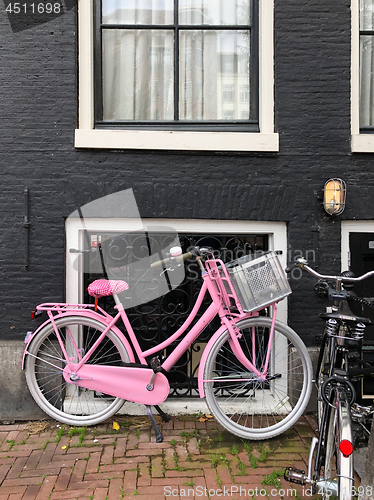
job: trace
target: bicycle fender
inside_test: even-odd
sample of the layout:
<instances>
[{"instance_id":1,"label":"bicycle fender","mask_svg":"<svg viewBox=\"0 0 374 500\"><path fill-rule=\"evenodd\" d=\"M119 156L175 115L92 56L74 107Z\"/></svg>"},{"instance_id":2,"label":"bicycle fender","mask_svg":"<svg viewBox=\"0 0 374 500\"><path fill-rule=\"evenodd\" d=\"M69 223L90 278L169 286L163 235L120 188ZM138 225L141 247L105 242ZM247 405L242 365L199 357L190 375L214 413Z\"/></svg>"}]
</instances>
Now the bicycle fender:
<instances>
[{"instance_id":1,"label":"bicycle fender","mask_svg":"<svg viewBox=\"0 0 374 500\"><path fill-rule=\"evenodd\" d=\"M200 398L205 398L205 393L203 384L205 365L208 355L214 344L223 332L227 330L227 327L224 325L222 325L211 338L205 348L202 355L199 366L198 377L198 387Z\"/></svg>"},{"instance_id":2,"label":"bicycle fender","mask_svg":"<svg viewBox=\"0 0 374 500\"><path fill-rule=\"evenodd\" d=\"M65 312L58 314L54 315L53 319L55 320L63 317L72 316L83 316L98 320L100 322L109 325L110 318L108 319L104 316L94 311L88 310L87 309L83 311L75 310L69 310L69 312ZM31 343L37 334L47 325L51 323L51 319L48 319L37 328L32 334L28 335L25 340L26 346L23 354L21 367L23 371L26 357L28 353L28 348ZM132 348L130 344L119 328L114 325L111 329L119 338L125 347L128 352L130 358L130 362L135 362L135 359Z\"/></svg>"}]
</instances>

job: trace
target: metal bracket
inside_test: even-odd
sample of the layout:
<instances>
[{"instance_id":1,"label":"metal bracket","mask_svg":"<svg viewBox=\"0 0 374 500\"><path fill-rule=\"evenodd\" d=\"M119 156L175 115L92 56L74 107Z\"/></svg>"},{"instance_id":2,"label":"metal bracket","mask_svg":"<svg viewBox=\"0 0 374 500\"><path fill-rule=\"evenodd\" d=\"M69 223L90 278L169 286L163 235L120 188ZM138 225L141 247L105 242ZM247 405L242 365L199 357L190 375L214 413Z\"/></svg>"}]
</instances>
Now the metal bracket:
<instances>
[{"instance_id":1,"label":"metal bracket","mask_svg":"<svg viewBox=\"0 0 374 500\"><path fill-rule=\"evenodd\" d=\"M29 215L29 190L30 189L26 188L24 189L25 211L24 220L23 224L23 228L26 230L25 235L25 266L26 270L28 270L29 264L29 232L30 228Z\"/></svg>"}]
</instances>

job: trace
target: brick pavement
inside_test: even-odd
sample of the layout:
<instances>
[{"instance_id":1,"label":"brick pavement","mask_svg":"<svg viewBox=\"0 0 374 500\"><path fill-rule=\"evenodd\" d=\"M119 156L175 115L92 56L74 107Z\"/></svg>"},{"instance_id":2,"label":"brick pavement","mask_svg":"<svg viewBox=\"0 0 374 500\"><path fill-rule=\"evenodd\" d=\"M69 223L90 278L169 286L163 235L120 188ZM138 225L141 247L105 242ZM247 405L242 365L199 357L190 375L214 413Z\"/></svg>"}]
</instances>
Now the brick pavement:
<instances>
[{"instance_id":1,"label":"brick pavement","mask_svg":"<svg viewBox=\"0 0 374 500\"><path fill-rule=\"evenodd\" d=\"M262 442L244 441L227 433L211 418L190 416L174 418L169 422L160 424L164 437L164 443L156 444L149 420L145 417L123 417L116 419L120 426L119 430L113 429L113 421L89 428L73 428L52 422L33 422L10 425L0 425L0 500L119 500L136 499L141 500L226 498L231 500L249 498L279 500L283 498L310 498L301 486L296 486L297 493L288 491L295 486L283 481L282 475L285 466L293 465L298 468L307 469L308 448L316 426L313 417L303 417L294 427L278 438Z\"/></svg>"}]
</instances>

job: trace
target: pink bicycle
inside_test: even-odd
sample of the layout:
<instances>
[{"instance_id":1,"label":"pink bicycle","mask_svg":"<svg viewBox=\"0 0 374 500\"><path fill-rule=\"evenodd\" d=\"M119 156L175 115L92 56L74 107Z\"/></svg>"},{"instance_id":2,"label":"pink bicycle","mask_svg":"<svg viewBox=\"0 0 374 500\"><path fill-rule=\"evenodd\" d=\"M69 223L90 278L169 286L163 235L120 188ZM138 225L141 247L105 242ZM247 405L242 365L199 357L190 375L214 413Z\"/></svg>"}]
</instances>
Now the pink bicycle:
<instances>
[{"instance_id":1,"label":"pink bicycle","mask_svg":"<svg viewBox=\"0 0 374 500\"><path fill-rule=\"evenodd\" d=\"M220 317L221 325L206 346L201 359L198 374L198 387L200 398L204 397L212 414L225 429L241 438L252 439L267 439L282 433L295 423L305 410L311 392L312 370L309 355L302 341L292 329L276 320L277 303L291 292L275 251L266 253L255 259L246 256L225 265L221 260L214 258L210 249L196 247L181 255L181 248L171 248L167 258L151 263L151 269L156 272L181 266L184 259L197 259L202 275L203 283L195 304L186 321L170 338L153 348L142 351L127 316L119 295L129 287L124 280L95 280L87 291L96 298L112 294L116 303L117 314L113 317L96 305L88 304L44 303L37 307L36 314L46 312L49 318L33 333L26 338L25 361L26 380L30 391L37 404L50 416L59 421L73 426L98 424L118 412L125 400L145 404L156 433L157 443L163 440L149 407L154 406L163 418L168 419L159 406L169 395L168 372L216 315ZM210 294L211 304L197 322L193 323L206 293ZM171 353L163 360L167 347L177 339L181 340ZM259 312L269 305L272 317L263 316ZM123 334L116 324L121 319L128 335ZM187 334L181 337L192 324Z\"/></svg>"}]
</instances>

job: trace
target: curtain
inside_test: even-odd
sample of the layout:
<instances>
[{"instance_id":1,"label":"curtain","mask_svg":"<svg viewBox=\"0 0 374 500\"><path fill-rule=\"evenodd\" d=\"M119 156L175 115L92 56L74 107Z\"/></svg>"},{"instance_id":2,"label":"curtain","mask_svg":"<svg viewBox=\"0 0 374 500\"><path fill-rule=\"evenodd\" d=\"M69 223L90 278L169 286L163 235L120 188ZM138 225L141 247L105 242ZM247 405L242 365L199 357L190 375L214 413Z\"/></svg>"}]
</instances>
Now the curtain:
<instances>
[{"instance_id":1,"label":"curtain","mask_svg":"<svg viewBox=\"0 0 374 500\"><path fill-rule=\"evenodd\" d=\"M374 126L374 78L374 37L371 35L360 35L360 127ZM374 0L360 0L360 31L365 31L374 30Z\"/></svg>"},{"instance_id":2,"label":"curtain","mask_svg":"<svg viewBox=\"0 0 374 500\"><path fill-rule=\"evenodd\" d=\"M103 0L103 23L114 25L144 25L138 29L102 29L103 121L158 121L189 120L200 121L238 119L249 119L249 101L240 97L249 93L249 62L250 40L249 30L225 29L225 25L249 25L249 0L179 0L179 24L192 28L179 30L178 62L174 60L174 31L168 27L174 23L173 0ZM178 69L179 95L174 97L174 83L176 67ZM223 100L224 91L232 86L232 99ZM192 29L200 25L213 26L222 26L222 29ZM164 29L152 29L152 25L170 25ZM178 97L178 116L175 117L175 101Z\"/></svg>"}]
</instances>

